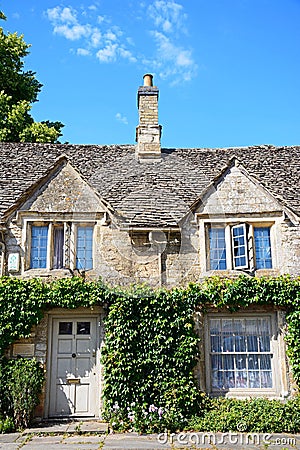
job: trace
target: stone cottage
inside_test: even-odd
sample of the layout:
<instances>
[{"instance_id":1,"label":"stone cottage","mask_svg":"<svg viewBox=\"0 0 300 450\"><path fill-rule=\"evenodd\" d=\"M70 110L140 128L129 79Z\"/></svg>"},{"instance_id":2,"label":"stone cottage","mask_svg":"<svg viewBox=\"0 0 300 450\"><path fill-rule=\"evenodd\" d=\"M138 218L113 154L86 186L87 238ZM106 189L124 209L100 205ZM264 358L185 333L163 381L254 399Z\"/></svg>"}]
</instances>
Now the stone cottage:
<instances>
[{"instance_id":1,"label":"stone cottage","mask_svg":"<svg viewBox=\"0 0 300 450\"><path fill-rule=\"evenodd\" d=\"M299 147L276 147L269 145L235 148L161 148L161 127L158 120L158 88L153 86L152 75L146 74L137 94L139 123L136 129L136 145L90 145L11 143L0 143L0 180L1 192L0 215L0 275L25 278L40 277L47 279L80 275L88 279L101 278L109 283L121 285L144 282L154 286L172 287L213 275L234 276L244 273L253 276L288 274L300 276L300 199L299 178L300 168ZM252 309L229 315L212 311L198 320L199 332L203 339L202 357L197 371L200 388L213 395L251 396L262 395L272 398L284 398L292 394L283 338L284 312L270 307ZM101 413L101 370L99 357L103 336L103 309L88 310L83 308L74 311L50 310L28 340L15 343L11 349L11 356L36 357L44 363L47 374L47 383L41 415L45 417L80 416L99 417Z\"/></svg>"}]
</instances>

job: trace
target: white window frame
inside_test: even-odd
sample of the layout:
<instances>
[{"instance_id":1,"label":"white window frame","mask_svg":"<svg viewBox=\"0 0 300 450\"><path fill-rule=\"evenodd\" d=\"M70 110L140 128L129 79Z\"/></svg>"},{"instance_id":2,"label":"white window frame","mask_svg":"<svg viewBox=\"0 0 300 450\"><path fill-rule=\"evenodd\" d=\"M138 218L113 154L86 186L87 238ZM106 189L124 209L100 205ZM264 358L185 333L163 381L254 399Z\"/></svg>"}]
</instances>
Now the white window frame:
<instances>
[{"instance_id":1,"label":"white window frame","mask_svg":"<svg viewBox=\"0 0 300 450\"><path fill-rule=\"evenodd\" d=\"M251 219L251 221L242 218L239 220L229 220L225 221L216 219L201 220L200 223L199 237L205 239L205 248L200 241L200 254L203 265L207 271L219 271L221 272L233 270L248 270L252 271L261 270L271 270L276 268L276 240L274 234L275 224L275 220L271 222L270 219ZM211 269L210 264L210 251L209 228L217 228L222 226L225 230L226 260L226 269ZM257 227L264 227L270 229L270 241L272 265L272 268L260 269L256 268L255 259L255 253L254 230ZM245 244L247 249L246 260L247 258L246 265L242 266L237 266L234 264L233 245L233 228L244 226L245 236Z\"/></svg>"},{"instance_id":2,"label":"white window frame","mask_svg":"<svg viewBox=\"0 0 300 450\"><path fill-rule=\"evenodd\" d=\"M230 314L214 313L209 313L206 315L204 324L205 330L205 355L206 377L206 392L212 396L243 397L260 396L264 395L275 398L280 396L280 393L282 389L282 377L281 368L282 364L280 360L279 340L277 334L277 316L276 312L260 312L242 313L237 313ZM211 349L210 323L211 319L261 319L263 318L269 318L270 320L271 331L270 346L271 363L272 379L272 387L264 388L260 388L238 387L240 388L230 387L217 389L212 387L212 378L211 357L213 353ZM228 355L225 351L218 353L222 355ZM237 351L231 353L235 355L242 353ZM263 354L263 352L251 352L252 353Z\"/></svg>"},{"instance_id":3,"label":"white window frame","mask_svg":"<svg viewBox=\"0 0 300 450\"><path fill-rule=\"evenodd\" d=\"M230 230L231 232L231 251L232 261L234 269L245 269L249 267L249 258L248 241L247 232L245 223L242 223L237 225L233 225ZM238 236L243 236L244 242L243 246L239 245L236 248L235 243L234 229L235 230L240 229L239 228L243 230L243 234ZM240 247L244 247L245 251L245 255L236 256L234 253L234 249L237 248L242 248ZM236 259L241 258L244 257L245 259L245 263L243 266L242 264L238 265L236 263Z\"/></svg>"}]
</instances>

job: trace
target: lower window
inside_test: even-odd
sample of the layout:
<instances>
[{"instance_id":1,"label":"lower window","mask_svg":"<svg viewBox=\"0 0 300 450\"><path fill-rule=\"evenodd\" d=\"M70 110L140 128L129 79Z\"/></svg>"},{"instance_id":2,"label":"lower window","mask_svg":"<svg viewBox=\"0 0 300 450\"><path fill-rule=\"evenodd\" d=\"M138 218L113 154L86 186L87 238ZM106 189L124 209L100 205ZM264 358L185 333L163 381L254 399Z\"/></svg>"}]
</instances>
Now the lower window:
<instances>
[{"instance_id":1,"label":"lower window","mask_svg":"<svg viewBox=\"0 0 300 450\"><path fill-rule=\"evenodd\" d=\"M210 391L213 392L245 389L247 390L256 389L266 389L270 390L274 388L273 362L272 341L272 315L262 315L258 316L209 318L208 323L209 345L209 359L208 363L209 367Z\"/></svg>"}]
</instances>

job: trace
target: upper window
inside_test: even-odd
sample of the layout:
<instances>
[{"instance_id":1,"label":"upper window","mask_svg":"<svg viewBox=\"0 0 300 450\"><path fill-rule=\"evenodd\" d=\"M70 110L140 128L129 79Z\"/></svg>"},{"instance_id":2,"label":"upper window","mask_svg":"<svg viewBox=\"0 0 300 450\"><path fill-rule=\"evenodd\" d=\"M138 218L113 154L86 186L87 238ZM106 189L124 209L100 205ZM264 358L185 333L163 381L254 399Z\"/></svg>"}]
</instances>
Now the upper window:
<instances>
[{"instance_id":1,"label":"upper window","mask_svg":"<svg viewBox=\"0 0 300 450\"><path fill-rule=\"evenodd\" d=\"M32 226L31 231L31 253L30 268L46 268L47 264L47 257L48 235L48 226Z\"/></svg>"},{"instance_id":2,"label":"upper window","mask_svg":"<svg viewBox=\"0 0 300 450\"><path fill-rule=\"evenodd\" d=\"M264 268L268 269L272 268L271 246L270 233L270 227L254 227L254 233L255 251L256 267L260 269Z\"/></svg>"},{"instance_id":3,"label":"upper window","mask_svg":"<svg viewBox=\"0 0 300 450\"><path fill-rule=\"evenodd\" d=\"M93 257L92 253L93 241L93 227L86 227L79 226L77 229L77 239L76 262L76 269L85 270L92 269L93 265Z\"/></svg>"},{"instance_id":4,"label":"upper window","mask_svg":"<svg viewBox=\"0 0 300 450\"><path fill-rule=\"evenodd\" d=\"M208 324L209 334L209 345L210 391L217 391L237 389L272 389L274 386L274 380L272 362L273 355L271 346L272 340L272 315L249 316L245 317L231 318L229 317L209 318Z\"/></svg>"},{"instance_id":5,"label":"upper window","mask_svg":"<svg viewBox=\"0 0 300 450\"><path fill-rule=\"evenodd\" d=\"M31 269L61 269L69 267L74 267L79 270L88 270L93 268L93 226L73 226L74 230L72 231L70 225L66 223L60 224L50 223L46 224L31 225L30 265ZM70 241L74 241L73 246L74 252L70 249ZM75 261L69 258L75 252ZM70 239L71 234L73 237Z\"/></svg>"},{"instance_id":6,"label":"upper window","mask_svg":"<svg viewBox=\"0 0 300 450\"><path fill-rule=\"evenodd\" d=\"M243 269L272 269L271 240L270 227L266 226L255 226L244 223L236 225L211 225L208 227L209 245L209 256L208 261L210 270Z\"/></svg>"},{"instance_id":7,"label":"upper window","mask_svg":"<svg viewBox=\"0 0 300 450\"><path fill-rule=\"evenodd\" d=\"M211 227L209 228L210 258L210 270L224 270L227 268L226 263L226 255L225 232L225 228L221 227Z\"/></svg>"}]
</instances>

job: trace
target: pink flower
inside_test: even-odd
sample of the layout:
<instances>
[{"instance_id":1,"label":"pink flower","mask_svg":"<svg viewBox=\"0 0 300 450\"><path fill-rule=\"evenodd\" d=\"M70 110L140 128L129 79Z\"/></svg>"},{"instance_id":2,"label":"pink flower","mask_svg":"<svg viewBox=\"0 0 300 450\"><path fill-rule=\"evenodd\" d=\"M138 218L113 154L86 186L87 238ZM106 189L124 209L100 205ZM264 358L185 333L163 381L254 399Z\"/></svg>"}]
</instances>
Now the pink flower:
<instances>
[{"instance_id":1,"label":"pink flower","mask_svg":"<svg viewBox=\"0 0 300 450\"><path fill-rule=\"evenodd\" d=\"M156 412L158 408L153 404L149 406L149 412Z\"/></svg>"}]
</instances>

